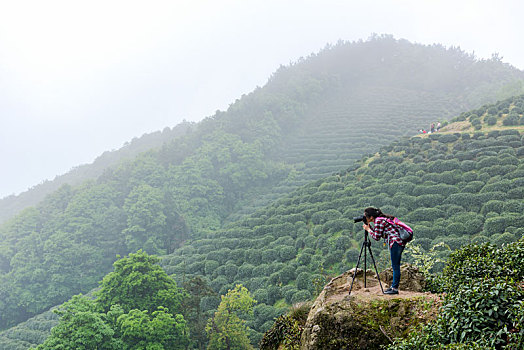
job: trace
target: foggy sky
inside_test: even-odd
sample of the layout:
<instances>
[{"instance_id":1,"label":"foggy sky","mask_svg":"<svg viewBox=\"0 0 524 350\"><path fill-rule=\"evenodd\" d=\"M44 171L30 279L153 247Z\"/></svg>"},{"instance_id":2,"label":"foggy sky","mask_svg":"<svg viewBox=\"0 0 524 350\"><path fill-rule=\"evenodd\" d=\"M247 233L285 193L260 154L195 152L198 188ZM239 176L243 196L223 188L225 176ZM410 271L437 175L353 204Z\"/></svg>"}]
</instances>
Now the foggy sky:
<instances>
[{"instance_id":1,"label":"foggy sky","mask_svg":"<svg viewBox=\"0 0 524 350\"><path fill-rule=\"evenodd\" d=\"M318 1L250 0L132 1L49 1L0 0L0 197L20 192L82 164L89 163L105 151L119 148L127 141L146 133L174 126L183 120L198 121L228 107L234 100L264 84L277 68L320 50L328 43L336 43L339 39L351 41L368 38L372 33L389 34L417 43L456 46L481 58L489 58L496 52L512 65L524 70L524 47L522 43L524 5L516 1L383 0L379 1L322 0Z\"/></svg>"}]
</instances>

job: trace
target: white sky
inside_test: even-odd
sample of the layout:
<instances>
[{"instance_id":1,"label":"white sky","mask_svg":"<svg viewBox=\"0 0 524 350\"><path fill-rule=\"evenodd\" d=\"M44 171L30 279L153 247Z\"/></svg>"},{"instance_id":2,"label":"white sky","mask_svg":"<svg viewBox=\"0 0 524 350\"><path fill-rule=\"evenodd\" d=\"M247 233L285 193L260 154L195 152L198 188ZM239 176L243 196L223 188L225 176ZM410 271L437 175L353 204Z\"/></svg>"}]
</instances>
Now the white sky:
<instances>
[{"instance_id":1,"label":"white sky","mask_svg":"<svg viewBox=\"0 0 524 350\"><path fill-rule=\"evenodd\" d=\"M367 39L372 33L387 34L424 44L438 43L457 46L482 58L488 58L497 51L504 61L524 70L524 2L517 0L482 1L464 0L346 0L290 1L282 0L146 1L48 0L44 1L0 0L0 197L19 192L65 172L75 166L91 162L104 151L120 148L126 141L146 133L174 126L183 120L198 121L228 107L234 100L264 84L281 63L285 65L339 40Z\"/></svg>"}]
</instances>

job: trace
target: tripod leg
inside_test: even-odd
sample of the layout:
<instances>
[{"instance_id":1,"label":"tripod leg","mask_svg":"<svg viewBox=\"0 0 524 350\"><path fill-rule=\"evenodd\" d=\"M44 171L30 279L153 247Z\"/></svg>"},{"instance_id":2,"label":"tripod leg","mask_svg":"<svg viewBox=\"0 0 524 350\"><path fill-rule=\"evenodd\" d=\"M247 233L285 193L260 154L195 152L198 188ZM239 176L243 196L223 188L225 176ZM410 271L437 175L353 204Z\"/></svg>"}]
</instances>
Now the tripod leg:
<instances>
[{"instance_id":1,"label":"tripod leg","mask_svg":"<svg viewBox=\"0 0 524 350\"><path fill-rule=\"evenodd\" d=\"M368 246L369 251L370 253L371 259L373 262L373 263L379 284L381 288L382 293L384 293L384 291L381 283L380 278L377 267L376 266L375 260L372 253L370 246Z\"/></svg>"},{"instance_id":2,"label":"tripod leg","mask_svg":"<svg viewBox=\"0 0 524 350\"><path fill-rule=\"evenodd\" d=\"M364 250L364 288L367 288L367 251L365 247ZM367 247L367 243L366 241L366 245Z\"/></svg>"},{"instance_id":3,"label":"tripod leg","mask_svg":"<svg viewBox=\"0 0 524 350\"><path fill-rule=\"evenodd\" d=\"M353 276L351 284L349 291L349 295L351 295L351 293L354 281L357 273L358 267L360 263L361 258L363 250L365 251L365 245L363 242L361 249L357 262Z\"/></svg>"}]
</instances>

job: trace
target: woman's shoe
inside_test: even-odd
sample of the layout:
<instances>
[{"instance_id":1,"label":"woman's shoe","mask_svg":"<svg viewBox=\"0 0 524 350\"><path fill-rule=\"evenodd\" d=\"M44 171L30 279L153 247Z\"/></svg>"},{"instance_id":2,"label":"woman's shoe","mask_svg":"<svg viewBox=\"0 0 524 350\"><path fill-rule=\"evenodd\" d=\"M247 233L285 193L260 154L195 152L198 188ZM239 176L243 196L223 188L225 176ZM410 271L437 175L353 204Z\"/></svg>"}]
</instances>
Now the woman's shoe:
<instances>
[{"instance_id":1,"label":"woman's shoe","mask_svg":"<svg viewBox=\"0 0 524 350\"><path fill-rule=\"evenodd\" d=\"M398 289L392 288L387 289L384 293L385 294L391 295L394 294L399 294Z\"/></svg>"}]
</instances>

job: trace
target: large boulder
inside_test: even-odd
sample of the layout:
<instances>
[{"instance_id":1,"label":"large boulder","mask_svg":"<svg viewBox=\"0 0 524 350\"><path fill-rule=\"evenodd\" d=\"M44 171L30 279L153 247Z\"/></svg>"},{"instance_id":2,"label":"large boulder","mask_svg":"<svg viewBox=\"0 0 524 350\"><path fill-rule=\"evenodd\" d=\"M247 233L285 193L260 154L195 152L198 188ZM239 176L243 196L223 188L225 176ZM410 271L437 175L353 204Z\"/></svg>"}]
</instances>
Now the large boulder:
<instances>
[{"instance_id":1,"label":"large boulder","mask_svg":"<svg viewBox=\"0 0 524 350\"><path fill-rule=\"evenodd\" d=\"M401 277L399 285L399 291L423 292L426 283L425 278L422 272L420 272L418 268L412 265L408 264L401 265ZM393 272L392 268L389 268L380 273L380 278L388 287L391 285L393 277Z\"/></svg>"},{"instance_id":2,"label":"large boulder","mask_svg":"<svg viewBox=\"0 0 524 350\"><path fill-rule=\"evenodd\" d=\"M424 277L416 268L410 265L403 265L401 269L402 276L400 284L400 295L384 295L374 272L369 269L366 274L366 280L364 284L364 272L359 269L353 285L351 296L348 294L353 275L354 269L332 279L325 287L315 301L309 313L301 338L300 349L309 350L348 349L379 349L381 345L389 344L395 337L404 337L419 324L428 322L436 317L440 301L438 296L422 292L424 284ZM391 282L392 274L390 269L379 274L383 290Z\"/></svg>"}]
</instances>

